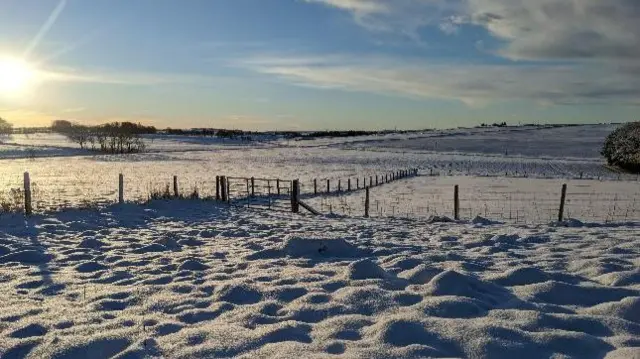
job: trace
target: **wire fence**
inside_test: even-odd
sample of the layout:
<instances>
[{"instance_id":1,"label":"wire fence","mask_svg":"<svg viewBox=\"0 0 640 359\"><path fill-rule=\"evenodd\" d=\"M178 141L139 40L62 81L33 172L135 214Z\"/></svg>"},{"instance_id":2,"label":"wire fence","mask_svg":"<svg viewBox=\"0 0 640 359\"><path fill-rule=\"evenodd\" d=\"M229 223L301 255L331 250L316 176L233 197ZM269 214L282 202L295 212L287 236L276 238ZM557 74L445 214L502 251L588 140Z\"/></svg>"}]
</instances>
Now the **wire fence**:
<instances>
[{"instance_id":1,"label":"wire fence","mask_svg":"<svg viewBox=\"0 0 640 359\"><path fill-rule=\"evenodd\" d=\"M556 182L525 179L505 179L481 178L458 178L427 174L418 176L413 172L403 178L407 181L393 182L394 171L377 175L355 176L344 178L307 179L300 182L300 197L320 213L331 213L357 217L363 216L365 211L365 186L370 188L369 213L371 217L424 218L434 216L454 217L454 182L463 180L459 196L459 218L471 220L478 216L491 220L521 224L547 223L558 219L562 187ZM586 180L568 184L563 217L596 222L621 222L640 221L640 184L635 181L624 182L590 181ZM31 184L32 212L39 213L73 208L100 207L118 202L118 180L108 177L96 183L95 179L76 179L69 185L39 183L36 177ZM290 211L291 205L292 181L274 178L227 177L230 204L242 207ZM143 184L132 176L124 176L125 201L140 203L156 198L185 198L216 199L216 178L195 181L188 179L158 178ZM16 183L9 188L0 191L0 213L24 211L24 187Z\"/></svg>"},{"instance_id":2,"label":"wire fence","mask_svg":"<svg viewBox=\"0 0 640 359\"><path fill-rule=\"evenodd\" d=\"M554 190L549 188L535 191L524 191L515 187L481 191L475 189L461 190L459 197L459 219L472 220L478 217L490 220L518 224L536 224L553 222L559 219L561 199L561 186ZM427 219L433 216L455 218L454 186L421 187L418 191L403 189L392 191L371 191L369 213L370 217L385 217ZM617 222L640 222L640 191L610 192L601 192L593 188L568 188L562 217L583 221L604 223ZM339 196L321 196L309 202L322 212L350 216L363 216L365 212L366 198L363 193Z\"/></svg>"}]
</instances>

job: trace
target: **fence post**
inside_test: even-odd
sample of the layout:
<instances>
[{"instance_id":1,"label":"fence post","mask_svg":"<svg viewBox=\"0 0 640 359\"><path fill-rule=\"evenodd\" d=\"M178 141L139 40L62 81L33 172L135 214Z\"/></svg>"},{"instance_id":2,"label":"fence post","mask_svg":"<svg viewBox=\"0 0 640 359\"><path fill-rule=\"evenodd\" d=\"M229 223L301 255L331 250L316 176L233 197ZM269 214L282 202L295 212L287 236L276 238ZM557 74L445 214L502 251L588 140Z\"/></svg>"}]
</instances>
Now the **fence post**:
<instances>
[{"instance_id":1,"label":"fence post","mask_svg":"<svg viewBox=\"0 0 640 359\"><path fill-rule=\"evenodd\" d=\"M253 177L251 177L251 197L254 197L255 195L255 178Z\"/></svg>"},{"instance_id":2,"label":"fence post","mask_svg":"<svg viewBox=\"0 0 640 359\"><path fill-rule=\"evenodd\" d=\"M561 222L562 222L564 218L564 214L565 202L566 198L567 184L563 184L562 189L561 195L561 199L558 217L558 221Z\"/></svg>"},{"instance_id":3,"label":"fence post","mask_svg":"<svg viewBox=\"0 0 640 359\"><path fill-rule=\"evenodd\" d=\"M341 192L341 181L339 178L338 183L338 192Z\"/></svg>"},{"instance_id":4,"label":"fence post","mask_svg":"<svg viewBox=\"0 0 640 359\"><path fill-rule=\"evenodd\" d=\"M228 178L226 176L225 179L225 195L226 201L230 204L231 199L230 198L230 182Z\"/></svg>"},{"instance_id":5,"label":"fence post","mask_svg":"<svg viewBox=\"0 0 640 359\"><path fill-rule=\"evenodd\" d=\"M178 179L177 175L174 175L173 178L173 185L174 195L176 198L179 197Z\"/></svg>"},{"instance_id":6,"label":"fence post","mask_svg":"<svg viewBox=\"0 0 640 359\"><path fill-rule=\"evenodd\" d=\"M356 189L359 189L359 178L356 178Z\"/></svg>"},{"instance_id":7,"label":"fence post","mask_svg":"<svg viewBox=\"0 0 640 359\"><path fill-rule=\"evenodd\" d=\"M123 175L121 172L119 175L119 189L118 193L119 193L118 199L118 203L121 204L125 203L124 202L124 182Z\"/></svg>"},{"instance_id":8,"label":"fence post","mask_svg":"<svg viewBox=\"0 0 640 359\"><path fill-rule=\"evenodd\" d=\"M376 186L380 185L379 184L379 178L377 174L376 177L376 179L375 183L376 181Z\"/></svg>"},{"instance_id":9,"label":"fence post","mask_svg":"<svg viewBox=\"0 0 640 359\"><path fill-rule=\"evenodd\" d=\"M351 180L352 179L348 178L347 183L347 191L350 192L351 190Z\"/></svg>"},{"instance_id":10,"label":"fence post","mask_svg":"<svg viewBox=\"0 0 640 359\"><path fill-rule=\"evenodd\" d=\"M314 179L313 183L315 184L313 184L314 188L314 195L317 195L317 179Z\"/></svg>"},{"instance_id":11,"label":"fence post","mask_svg":"<svg viewBox=\"0 0 640 359\"><path fill-rule=\"evenodd\" d=\"M227 200L226 181L226 176L220 176L220 180L219 178L220 184L220 188L221 200L224 202L228 201Z\"/></svg>"},{"instance_id":12,"label":"fence post","mask_svg":"<svg viewBox=\"0 0 640 359\"><path fill-rule=\"evenodd\" d=\"M277 180L276 178L277 194L280 195L280 182L279 177Z\"/></svg>"},{"instance_id":13,"label":"fence post","mask_svg":"<svg viewBox=\"0 0 640 359\"><path fill-rule=\"evenodd\" d=\"M373 177L374 176L370 176L369 187L373 186L373 179L372 181Z\"/></svg>"},{"instance_id":14,"label":"fence post","mask_svg":"<svg viewBox=\"0 0 640 359\"><path fill-rule=\"evenodd\" d=\"M459 220L459 186L457 185L455 185L454 190L454 218L455 220Z\"/></svg>"},{"instance_id":15,"label":"fence post","mask_svg":"<svg viewBox=\"0 0 640 359\"><path fill-rule=\"evenodd\" d=\"M24 207L26 216L27 215L31 215L32 213L32 202L30 177L28 172L24 172L24 197L25 203Z\"/></svg>"},{"instance_id":16,"label":"fence post","mask_svg":"<svg viewBox=\"0 0 640 359\"><path fill-rule=\"evenodd\" d=\"M330 193L330 179L327 179L327 188L326 193Z\"/></svg>"},{"instance_id":17,"label":"fence post","mask_svg":"<svg viewBox=\"0 0 640 359\"><path fill-rule=\"evenodd\" d=\"M370 197L370 188L368 187L366 187L365 202L365 218L368 218L369 216Z\"/></svg>"},{"instance_id":18,"label":"fence post","mask_svg":"<svg viewBox=\"0 0 640 359\"><path fill-rule=\"evenodd\" d=\"M299 213L299 179L298 181L297 179L292 181L291 201L292 211L294 213Z\"/></svg>"},{"instance_id":19,"label":"fence post","mask_svg":"<svg viewBox=\"0 0 640 359\"><path fill-rule=\"evenodd\" d=\"M216 176L216 201L220 201L220 176Z\"/></svg>"}]
</instances>

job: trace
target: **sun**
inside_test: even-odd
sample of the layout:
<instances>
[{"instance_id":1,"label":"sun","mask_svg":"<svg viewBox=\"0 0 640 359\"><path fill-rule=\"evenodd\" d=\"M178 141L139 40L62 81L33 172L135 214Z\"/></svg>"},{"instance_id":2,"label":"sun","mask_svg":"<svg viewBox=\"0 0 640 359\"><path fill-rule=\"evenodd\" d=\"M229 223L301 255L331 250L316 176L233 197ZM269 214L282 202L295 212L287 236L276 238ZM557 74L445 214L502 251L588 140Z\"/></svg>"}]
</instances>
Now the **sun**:
<instances>
[{"instance_id":1,"label":"sun","mask_svg":"<svg viewBox=\"0 0 640 359\"><path fill-rule=\"evenodd\" d=\"M3 57L0 60L0 95L9 96L21 96L27 92L35 79L35 70L26 62L17 58Z\"/></svg>"}]
</instances>

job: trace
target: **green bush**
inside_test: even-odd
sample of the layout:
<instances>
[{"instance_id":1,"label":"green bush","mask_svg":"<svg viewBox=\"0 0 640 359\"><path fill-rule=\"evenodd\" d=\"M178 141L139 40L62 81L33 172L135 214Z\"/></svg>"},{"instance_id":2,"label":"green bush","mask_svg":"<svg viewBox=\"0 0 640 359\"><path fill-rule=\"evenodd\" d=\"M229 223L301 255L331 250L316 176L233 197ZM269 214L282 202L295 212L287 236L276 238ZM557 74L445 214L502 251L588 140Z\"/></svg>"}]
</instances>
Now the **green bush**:
<instances>
[{"instance_id":1,"label":"green bush","mask_svg":"<svg viewBox=\"0 0 640 359\"><path fill-rule=\"evenodd\" d=\"M601 153L607 160L608 164L614 166L636 173L640 173L640 122L632 122L624 125L612 132L606 139Z\"/></svg>"}]
</instances>

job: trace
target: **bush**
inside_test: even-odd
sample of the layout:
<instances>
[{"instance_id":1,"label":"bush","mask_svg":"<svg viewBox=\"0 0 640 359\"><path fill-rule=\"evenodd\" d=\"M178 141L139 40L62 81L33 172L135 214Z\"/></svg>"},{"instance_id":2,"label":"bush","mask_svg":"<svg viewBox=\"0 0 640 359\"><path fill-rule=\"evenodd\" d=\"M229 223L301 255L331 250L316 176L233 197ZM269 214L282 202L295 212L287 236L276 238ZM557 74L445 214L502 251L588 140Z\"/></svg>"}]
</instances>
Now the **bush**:
<instances>
[{"instance_id":1,"label":"bush","mask_svg":"<svg viewBox=\"0 0 640 359\"><path fill-rule=\"evenodd\" d=\"M608 164L614 166L636 173L640 173L640 122L635 122L626 124L613 131L606 139L601 153L607 160Z\"/></svg>"}]
</instances>

